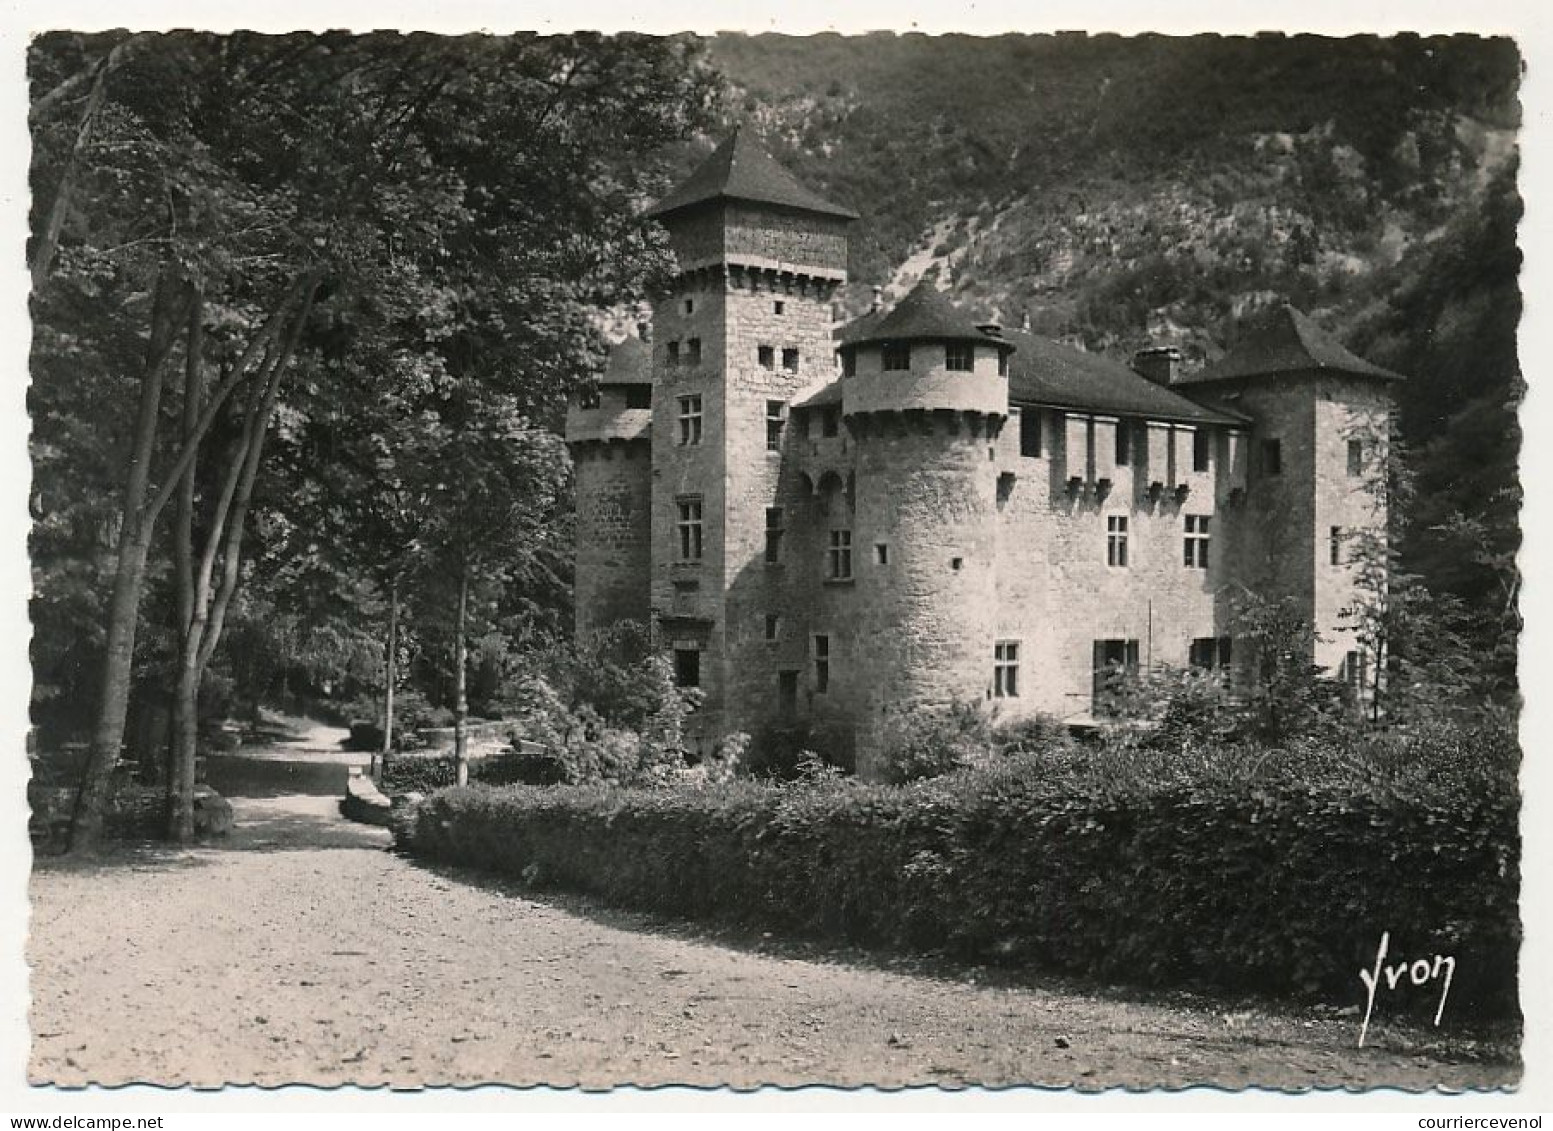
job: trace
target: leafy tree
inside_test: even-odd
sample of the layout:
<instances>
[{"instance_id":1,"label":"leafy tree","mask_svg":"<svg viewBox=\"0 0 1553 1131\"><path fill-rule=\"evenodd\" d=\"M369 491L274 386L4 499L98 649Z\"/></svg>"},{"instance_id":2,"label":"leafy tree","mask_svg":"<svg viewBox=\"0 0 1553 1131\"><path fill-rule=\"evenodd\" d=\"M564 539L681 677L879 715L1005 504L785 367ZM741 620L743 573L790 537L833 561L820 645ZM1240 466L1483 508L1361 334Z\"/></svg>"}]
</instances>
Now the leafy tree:
<instances>
[{"instance_id":1,"label":"leafy tree","mask_svg":"<svg viewBox=\"0 0 1553 1131\"><path fill-rule=\"evenodd\" d=\"M366 339L389 340L436 397L439 385L489 378L523 386L506 394L538 421L555 416L569 384L599 349L585 310L635 293L666 261L663 244L632 206L658 184L644 156L701 120L711 87L690 43L633 36L445 40L388 35L42 37L29 58L36 91L34 184L41 204L32 251L41 371L65 381L94 381L135 406L122 446L123 488L96 729L77 813L76 845L90 849L100 830L103 799L122 743L141 601L158 518L177 499L179 766L192 767L194 701L241 580L244 533L268 433L309 427L310 397ZM80 352L111 328L102 368L82 375L61 354ZM186 377L181 406L165 411L166 373L181 359ZM192 779L185 771L178 789L186 810ZM137 373L122 394L110 374Z\"/></svg>"}]
</instances>

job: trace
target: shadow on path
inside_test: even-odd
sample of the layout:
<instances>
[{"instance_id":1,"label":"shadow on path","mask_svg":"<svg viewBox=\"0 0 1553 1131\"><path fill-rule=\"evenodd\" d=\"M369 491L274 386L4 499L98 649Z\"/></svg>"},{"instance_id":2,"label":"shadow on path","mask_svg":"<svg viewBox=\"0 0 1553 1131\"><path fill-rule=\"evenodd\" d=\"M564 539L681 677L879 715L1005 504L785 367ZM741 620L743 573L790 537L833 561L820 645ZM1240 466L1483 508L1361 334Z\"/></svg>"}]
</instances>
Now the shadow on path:
<instances>
[{"instance_id":1,"label":"shadow on path","mask_svg":"<svg viewBox=\"0 0 1553 1131\"><path fill-rule=\"evenodd\" d=\"M783 934L728 921L693 921L661 913L609 904L598 896L528 884L516 878L459 865L420 860L406 855L416 866L445 879L504 897L540 904L611 929L670 938L693 947L732 950L763 959L878 972L972 990L1017 991L1042 997L1074 998L1121 1007L1147 1006L1169 1011L1161 1021L1160 1035L1201 1041L1201 1033L1173 1033L1170 1021L1188 1015L1213 1019L1254 1015L1288 1029L1279 1035L1264 1032L1256 1039L1258 1044L1301 1048L1309 1044L1309 1035L1296 1032L1300 1026L1334 1023L1334 1007L1196 984L1172 988L1122 984L1084 977L1040 965L989 965L944 951L906 952L879 945L866 945ZM1459 1033L1439 1034L1412 1020L1394 1017L1374 1028L1406 1035L1415 1052L1457 1062L1509 1063L1517 1059L1522 1027L1512 1022L1477 1022L1464 1025ZM1242 1042L1230 1034L1219 1041L1228 1050Z\"/></svg>"}]
</instances>

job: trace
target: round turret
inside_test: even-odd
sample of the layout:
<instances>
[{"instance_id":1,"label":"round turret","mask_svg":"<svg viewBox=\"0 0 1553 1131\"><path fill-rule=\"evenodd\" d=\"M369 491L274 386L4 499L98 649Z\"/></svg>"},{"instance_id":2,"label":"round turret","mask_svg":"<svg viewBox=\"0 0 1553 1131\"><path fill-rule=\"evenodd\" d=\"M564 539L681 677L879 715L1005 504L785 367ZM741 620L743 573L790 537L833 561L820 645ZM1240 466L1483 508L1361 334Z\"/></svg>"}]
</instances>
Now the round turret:
<instances>
[{"instance_id":1,"label":"round turret","mask_svg":"<svg viewBox=\"0 0 1553 1131\"><path fill-rule=\"evenodd\" d=\"M978 326L924 285L887 314L868 316L841 340L843 413L855 445L855 546L862 563L857 573L854 632L860 644L855 685L862 690L857 729L858 770L878 777L892 720L924 708L984 700L994 652L997 465L988 455L1007 413L1007 358L1014 348L991 327Z\"/></svg>"},{"instance_id":2,"label":"round turret","mask_svg":"<svg viewBox=\"0 0 1553 1131\"><path fill-rule=\"evenodd\" d=\"M1006 416L1008 404L1008 358L1014 348L993 325L975 323L943 298L930 284L923 283L884 316L867 315L843 335L839 348L845 377L845 415L864 413L922 410L967 412L999 417Z\"/></svg>"},{"instance_id":3,"label":"round turret","mask_svg":"<svg viewBox=\"0 0 1553 1131\"><path fill-rule=\"evenodd\" d=\"M574 395L566 413L566 439L574 461L577 515L576 540L576 625L578 634L624 620L647 621L650 607L651 525L651 351L644 334L614 346L596 390Z\"/></svg>"}]
</instances>

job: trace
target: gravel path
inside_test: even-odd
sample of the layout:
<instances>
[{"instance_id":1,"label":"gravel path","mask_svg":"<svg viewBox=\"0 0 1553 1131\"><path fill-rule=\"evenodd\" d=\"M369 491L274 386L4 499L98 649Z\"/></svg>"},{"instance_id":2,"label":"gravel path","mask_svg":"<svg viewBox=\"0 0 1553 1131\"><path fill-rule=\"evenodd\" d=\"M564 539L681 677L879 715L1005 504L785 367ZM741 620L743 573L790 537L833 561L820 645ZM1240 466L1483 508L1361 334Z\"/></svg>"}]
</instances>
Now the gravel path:
<instances>
[{"instance_id":1,"label":"gravel path","mask_svg":"<svg viewBox=\"0 0 1553 1131\"><path fill-rule=\"evenodd\" d=\"M1472 1088L1513 1086L1520 1067L1465 1039L1447 1045L1383 1025L1357 1050L1355 1020L1312 1014L1223 1011L1206 1002L1149 1004L1084 993L936 978L762 940L720 939L564 897L535 901L514 887L467 874L431 871L388 852L388 833L341 820L333 797L288 795L234 799L239 828L227 844L184 851L142 848L94 865L42 861L32 882L32 1080L60 1084L425 1084L493 1082L601 1087L617 1084L1039 1085L1142 1088L1191 1086Z\"/></svg>"}]
</instances>

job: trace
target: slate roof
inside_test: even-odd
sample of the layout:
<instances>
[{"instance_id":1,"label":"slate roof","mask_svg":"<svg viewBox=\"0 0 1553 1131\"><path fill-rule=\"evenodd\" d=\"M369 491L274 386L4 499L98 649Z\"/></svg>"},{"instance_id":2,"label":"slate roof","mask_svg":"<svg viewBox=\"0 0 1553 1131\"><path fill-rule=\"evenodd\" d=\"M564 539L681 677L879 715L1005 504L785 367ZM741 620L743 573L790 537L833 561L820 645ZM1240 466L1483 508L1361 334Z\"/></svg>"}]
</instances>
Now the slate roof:
<instances>
[{"instance_id":1,"label":"slate roof","mask_svg":"<svg viewBox=\"0 0 1553 1131\"><path fill-rule=\"evenodd\" d=\"M1252 377L1319 370L1390 381L1404 380L1401 375L1372 364L1351 353L1337 339L1320 328L1306 315L1289 305L1282 305L1269 314L1220 360L1195 373L1185 375L1177 382L1182 385L1200 385Z\"/></svg>"},{"instance_id":2,"label":"slate roof","mask_svg":"<svg viewBox=\"0 0 1553 1131\"><path fill-rule=\"evenodd\" d=\"M1010 362L1010 402L1191 423L1242 424L1246 418L1231 412L1205 406L1145 378L1120 362L1028 333L1004 331L1004 337L1015 347Z\"/></svg>"},{"instance_id":3,"label":"slate roof","mask_svg":"<svg viewBox=\"0 0 1553 1131\"><path fill-rule=\"evenodd\" d=\"M1005 349L1009 348L1007 342L982 330L974 319L943 296L930 282L920 283L883 316L873 311L842 330L841 348L884 341L943 340L967 340L990 343Z\"/></svg>"},{"instance_id":4,"label":"slate roof","mask_svg":"<svg viewBox=\"0 0 1553 1131\"><path fill-rule=\"evenodd\" d=\"M801 393L792 403L793 408L812 408L835 404L841 404L843 400L843 379L838 377L808 393Z\"/></svg>"},{"instance_id":5,"label":"slate roof","mask_svg":"<svg viewBox=\"0 0 1553 1131\"><path fill-rule=\"evenodd\" d=\"M777 206L850 220L858 219L857 213L828 201L799 183L792 175L761 148L749 129L736 127L730 136L717 147L691 175L647 211L648 216L659 217L717 199L733 199Z\"/></svg>"},{"instance_id":6,"label":"slate roof","mask_svg":"<svg viewBox=\"0 0 1553 1131\"><path fill-rule=\"evenodd\" d=\"M650 344L634 335L614 345L609 350L606 368L599 380L599 385L635 385L652 383L651 365L652 357Z\"/></svg>"}]
</instances>

